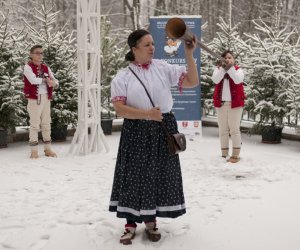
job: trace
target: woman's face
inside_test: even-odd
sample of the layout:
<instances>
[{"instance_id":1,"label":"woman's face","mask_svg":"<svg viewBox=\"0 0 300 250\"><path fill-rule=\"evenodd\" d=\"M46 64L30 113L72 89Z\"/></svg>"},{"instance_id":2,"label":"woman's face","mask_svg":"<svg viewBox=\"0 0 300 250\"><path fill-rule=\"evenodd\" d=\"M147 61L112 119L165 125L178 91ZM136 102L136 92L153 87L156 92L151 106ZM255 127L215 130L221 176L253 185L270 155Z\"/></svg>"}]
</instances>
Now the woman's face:
<instances>
[{"instance_id":1,"label":"woman's face","mask_svg":"<svg viewBox=\"0 0 300 250\"><path fill-rule=\"evenodd\" d=\"M155 48L153 39L151 35L150 34L146 34L148 35L143 36L137 44L136 47L133 47L133 52L135 56L135 61L139 63L146 63L152 60L154 54Z\"/></svg>"},{"instance_id":2,"label":"woman's face","mask_svg":"<svg viewBox=\"0 0 300 250\"><path fill-rule=\"evenodd\" d=\"M233 65L235 61L233 56L229 53L228 52L224 58L227 65L228 64L232 64Z\"/></svg>"}]
</instances>

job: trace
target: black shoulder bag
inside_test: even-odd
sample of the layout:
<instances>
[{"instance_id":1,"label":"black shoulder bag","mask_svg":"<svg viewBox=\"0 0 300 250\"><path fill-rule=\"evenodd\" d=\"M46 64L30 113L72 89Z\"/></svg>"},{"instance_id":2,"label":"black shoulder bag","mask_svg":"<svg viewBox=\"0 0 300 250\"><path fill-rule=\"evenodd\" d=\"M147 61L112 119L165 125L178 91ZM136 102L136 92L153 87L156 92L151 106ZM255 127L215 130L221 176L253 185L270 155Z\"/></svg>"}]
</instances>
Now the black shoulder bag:
<instances>
[{"instance_id":1,"label":"black shoulder bag","mask_svg":"<svg viewBox=\"0 0 300 250\"><path fill-rule=\"evenodd\" d=\"M161 124L164 131L167 137L168 148L171 155L173 155L177 154L186 150L186 140L185 135L181 133L171 134L167 129L163 121L162 120ZM149 98L152 105L155 108L154 102L152 100L151 96L150 96L148 91L145 86L141 80L131 68L129 66L130 71L132 72L142 85L144 88L148 97Z\"/></svg>"}]
</instances>

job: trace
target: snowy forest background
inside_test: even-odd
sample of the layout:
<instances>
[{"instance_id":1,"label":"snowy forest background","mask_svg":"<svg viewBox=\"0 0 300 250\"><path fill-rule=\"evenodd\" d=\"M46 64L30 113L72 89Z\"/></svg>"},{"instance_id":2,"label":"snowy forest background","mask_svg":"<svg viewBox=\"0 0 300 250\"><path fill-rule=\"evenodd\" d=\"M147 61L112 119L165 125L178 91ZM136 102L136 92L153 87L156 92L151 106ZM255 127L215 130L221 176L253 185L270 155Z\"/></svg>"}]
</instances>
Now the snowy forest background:
<instances>
[{"instance_id":1,"label":"snowy forest background","mask_svg":"<svg viewBox=\"0 0 300 250\"><path fill-rule=\"evenodd\" d=\"M125 66L124 56L128 49L126 45L126 38L129 32L137 28L147 28L149 16L162 15L202 15L202 40L213 50L220 53L227 49L231 49L236 55L237 63L245 70L245 89L248 97L245 109L258 124L271 124L282 126L287 125L299 129L300 93L300 38L299 34L300 16L300 1L292 0L251 0L247 1L227 0L158 0L154 1L146 0L101 0L102 20L101 44L102 60L101 66L102 72L102 105L106 111L112 110L110 99L110 81L120 68ZM22 69L28 58L28 50L32 44L37 43L44 45L45 57L45 62L50 65L61 84L52 104L52 117L54 125L58 127L67 124L76 125L77 119L76 84L77 80L76 55L76 0L0 0L0 127L13 130L15 126L27 124L26 103L22 94ZM207 113L212 110L212 96L213 88L211 77L216 62L214 58L202 51L201 77L202 91L202 105Z\"/></svg>"}]
</instances>

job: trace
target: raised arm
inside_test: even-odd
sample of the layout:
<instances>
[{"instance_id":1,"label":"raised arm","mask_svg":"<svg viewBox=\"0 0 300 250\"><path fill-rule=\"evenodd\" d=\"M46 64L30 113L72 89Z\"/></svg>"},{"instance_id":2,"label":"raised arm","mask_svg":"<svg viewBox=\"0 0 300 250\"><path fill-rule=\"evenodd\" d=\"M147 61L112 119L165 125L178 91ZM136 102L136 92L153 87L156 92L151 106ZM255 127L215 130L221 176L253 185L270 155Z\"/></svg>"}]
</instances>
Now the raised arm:
<instances>
[{"instance_id":1,"label":"raised arm","mask_svg":"<svg viewBox=\"0 0 300 250\"><path fill-rule=\"evenodd\" d=\"M233 65L227 72L234 82L235 84L239 84L243 82L244 78L244 74L241 68L240 68L237 70L236 70Z\"/></svg>"},{"instance_id":2,"label":"raised arm","mask_svg":"<svg viewBox=\"0 0 300 250\"><path fill-rule=\"evenodd\" d=\"M226 73L225 69L222 67L219 67L215 68L215 69L212 76L212 81L216 84L220 83L220 82L224 77L224 76Z\"/></svg>"},{"instance_id":3,"label":"raised arm","mask_svg":"<svg viewBox=\"0 0 300 250\"><path fill-rule=\"evenodd\" d=\"M195 38L194 39L191 44L190 42L189 44L185 43L185 53L187 64L187 74L183 81L183 82L182 86L185 88L192 88L198 85L199 84L199 80L197 68L194 60L193 53L196 47Z\"/></svg>"}]
</instances>

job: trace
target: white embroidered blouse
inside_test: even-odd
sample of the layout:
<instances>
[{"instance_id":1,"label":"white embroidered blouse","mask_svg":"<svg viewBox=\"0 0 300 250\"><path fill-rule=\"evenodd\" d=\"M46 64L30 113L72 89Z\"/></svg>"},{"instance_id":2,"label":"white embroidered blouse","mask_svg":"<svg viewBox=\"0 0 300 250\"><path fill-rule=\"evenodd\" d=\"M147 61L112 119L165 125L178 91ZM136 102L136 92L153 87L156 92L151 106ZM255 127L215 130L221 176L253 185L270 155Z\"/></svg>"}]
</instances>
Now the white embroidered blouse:
<instances>
[{"instance_id":1,"label":"white embroidered blouse","mask_svg":"<svg viewBox=\"0 0 300 250\"><path fill-rule=\"evenodd\" d=\"M156 107L160 107L162 113L166 113L171 111L173 104L173 100L171 92L171 87L177 86L181 89L184 78L186 75L186 67L184 66L172 65L162 60L153 59L147 70L139 65L131 63L129 65L142 81L147 89ZM129 106L144 110L148 110L152 108L151 103L142 85L129 69L130 68L125 68L117 73L111 84L111 92L112 102L123 101Z\"/></svg>"}]
</instances>

